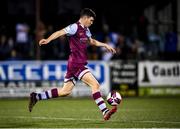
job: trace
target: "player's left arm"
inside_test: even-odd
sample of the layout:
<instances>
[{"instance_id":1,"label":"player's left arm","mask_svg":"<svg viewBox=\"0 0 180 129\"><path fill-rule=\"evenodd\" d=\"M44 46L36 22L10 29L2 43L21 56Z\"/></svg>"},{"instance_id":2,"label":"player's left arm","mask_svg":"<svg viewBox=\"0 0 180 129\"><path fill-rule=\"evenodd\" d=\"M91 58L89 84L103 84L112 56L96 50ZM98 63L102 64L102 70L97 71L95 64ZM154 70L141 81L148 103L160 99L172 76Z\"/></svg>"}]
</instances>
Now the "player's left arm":
<instances>
[{"instance_id":1,"label":"player's left arm","mask_svg":"<svg viewBox=\"0 0 180 129\"><path fill-rule=\"evenodd\" d=\"M116 50L112 47L109 45L105 43L103 43L97 40L90 37L89 39L89 43L92 45L100 47L105 47L108 51L113 53L114 55L116 52Z\"/></svg>"}]
</instances>

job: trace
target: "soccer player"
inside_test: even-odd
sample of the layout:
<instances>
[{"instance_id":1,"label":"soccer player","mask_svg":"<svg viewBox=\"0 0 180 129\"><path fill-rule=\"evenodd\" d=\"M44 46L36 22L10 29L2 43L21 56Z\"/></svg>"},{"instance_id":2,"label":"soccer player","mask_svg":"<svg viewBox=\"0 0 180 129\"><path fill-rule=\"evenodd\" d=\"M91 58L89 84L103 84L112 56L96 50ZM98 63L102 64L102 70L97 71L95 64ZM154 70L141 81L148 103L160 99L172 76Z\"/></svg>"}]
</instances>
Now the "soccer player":
<instances>
[{"instance_id":1,"label":"soccer player","mask_svg":"<svg viewBox=\"0 0 180 129\"><path fill-rule=\"evenodd\" d=\"M100 47L105 47L108 51L113 53L115 54L116 52L112 47L104 43L98 41L92 38L91 35L89 28L93 23L96 16L95 12L88 8L84 8L81 12L79 21L68 26L60 30L55 32L46 39L41 39L39 42L39 46L44 45L49 43L53 40L61 36L66 35L69 37L69 41L71 53L68 60L67 68L67 72L65 76L63 88L60 89L56 88L46 91L39 93L32 92L30 95L29 104L29 111L31 112L33 108L33 107L38 101L53 98L69 95L71 92L76 83L77 79L81 80L83 82L89 86L91 87L92 92L92 96L95 102L99 108L102 112L104 120L109 120L112 114L116 112L117 111L117 107L115 106L111 108L113 109L108 109L101 95L100 90L100 85L98 82L86 66L87 64L87 43Z\"/></svg>"}]
</instances>

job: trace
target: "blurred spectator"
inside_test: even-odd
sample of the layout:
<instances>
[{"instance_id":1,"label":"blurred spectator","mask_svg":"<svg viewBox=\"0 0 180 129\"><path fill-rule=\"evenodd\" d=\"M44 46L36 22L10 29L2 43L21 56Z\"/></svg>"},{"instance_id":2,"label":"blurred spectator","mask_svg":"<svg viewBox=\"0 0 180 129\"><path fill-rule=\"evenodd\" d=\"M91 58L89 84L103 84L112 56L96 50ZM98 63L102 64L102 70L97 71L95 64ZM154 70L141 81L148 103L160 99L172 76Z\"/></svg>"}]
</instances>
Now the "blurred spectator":
<instances>
[{"instance_id":1,"label":"blurred spectator","mask_svg":"<svg viewBox=\"0 0 180 129\"><path fill-rule=\"evenodd\" d=\"M116 43L117 45L118 39L119 34L115 32L111 32L109 33L110 41L115 45Z\"/></svg>"},{"instance_id":2,"label":"blurred spectator","mask_svg":"<svg viewBox=\"0 0 180 129\"><path fill-rule=\"evenodd\" d=\"M70 53L69 42L68 44L67 40L65 36L63 36L58 38L60 39L55 42L54 53L55 57L60 60L64 60L68 59Z\"/></svg>"},{"instance_id":3,"label":"blurred spectator","mask_svg":"<svg viewBox=\"0 0 180 129\"><path fill-rule=\"evenodd\" d=\"M112 53L107 51L104 47L101 47L102 55L102 60L107 61L108 61L112 58L113 54ZM105 43L106 43L112 47L115 48L115 47L114 43L111 42L109 37L107 35L105 38Z\"/></svg>"},{"instance_id":4,"label":"blurred spectator","mask_svg":"<svg viewBox=\"0 0 180 129\"><path fill-rule=\"evenodd\" d=\"M5 35L1 35L0 38L0 53L1 57L0 55L0 60L6 60L9 56L10 58L10 54L13 47L13 43L12 42L8 42L8 40L6 36Z\"/></svg>"},{"instance_id":5,"label":"blurred spectator","mask_svg":"<svg viewBox=\"0 0 180 129\"><path fill-rule=\"evenodd\" d=\"M155 29L155 26L153 25L149 25L148 28L148 32L147 37L148 35L148 41L146 43L146 49L147 55L149 58L153 58L153 59L157 58L158 55L160 51L160 37L157 33Z\"/></svg>"},{"instance_id":6,"label":"blurred spectator","mask_svg":"<svg viewBox=\"0 0 180 129\"><path fill-rule=\"evenodd\" d=\"M172 53L177 51L177 35L170 27L170 30L166 33L165 40L165 51L168 52L172 52Z\"/></svg>"},{"instance_id":7,"label":"blurred spectator","mask_svg":"<svg viewBox=\"0 0 180 129\"><path fill-rule=\"evenodd\" d=\"M10 54L10 56L7 60L13 61L14 60L21 60L20 56L19 58L15 49L13 49Z\"/></svg>"},{"instance_id":8,"label":"blurred spectator","mask_svg":"<svg viewBox=\"0 0 180 129\"><path fill-rule=\"evenodd\" d=\"M178 41L177 38L177 34L174 32L172 27L170 25L169 31L166 33L165 38L165 56L167 60L174 60L178 57L177 52L177 45Z\"/></svg>"},{"instance_id":9,"label":"blurred spectator","mask_svg":"<svg viewBox=\"0 0 180 129\"><path fill-rule=\"evenodd\" d=\"M137 38L133 38L133 39L130 40L132 41L129 41L128 45L130 49L131 52L129 53L128 58L131 59L141 59L141 60L145 59L146 50L145 49L144 43Z\"/></svg>"},{"instance_id":10,"label":"blurred spectator","mask_svg":"<svg viewBox=\"0 0 180 129\"><path fill-rule=\"evenodd\" d=\"M109 25L107 24L103 24L102 28L103 32L103 35L102 40L105 40L103 39L107 37L105 36L108 36L111 43L115 44L113 45L117 44L118 40L118 38L119 34L116 32L111 32L109 29ZM100 39L100 41L101 41L101 40Z\"/></svg>"},{"instance_id":11,"label":"blurred spectator","mask_svg":"<svg viewBox=\"0 0 180 129\"><path fill-rule=\"evenodd\" d=\"M19 54L23 59L27 59L29 58L30 48L29 33L29 26L27 24L23 23L18 23L16 26L16 49Z\"/></svg>"},{"instance_id":12,"label":"blurred spectator","mask_svg":"<svg viewBox=\"0 0 180 129\"><path fill-rule=\"evenodd\" d=\"M111 58L114 60L126 60L127 58L127 56L130 51L129 52L129 47L128 47L126 42L125 37L124 35L120 34L118 38L118 41L116 45L116 51L117 53Z\"/></svg>"},{"instance_id":13,"label":"blurred spectator","mask_svg":"<svg viewBox=\"0 0 180 129\"><path fill-rule=\"evenodd\" d=\"M159 52L158 56L160 60L160 56L162 60L166 59L164 58L165 46L165 35L164 26L160 24L158 27L159 43Z\"/></svg>"},{"instance_id":14,"label":"blurred spectator","mask_svg":"<svg viewBox=\"0 0 180 129\"><path fill-rule=\"evenodd\" d=\"M15 44L15 43L12 37L9 37L8 42L9 47L12 49L14 48Z\"/></svg>"}]
</instances>

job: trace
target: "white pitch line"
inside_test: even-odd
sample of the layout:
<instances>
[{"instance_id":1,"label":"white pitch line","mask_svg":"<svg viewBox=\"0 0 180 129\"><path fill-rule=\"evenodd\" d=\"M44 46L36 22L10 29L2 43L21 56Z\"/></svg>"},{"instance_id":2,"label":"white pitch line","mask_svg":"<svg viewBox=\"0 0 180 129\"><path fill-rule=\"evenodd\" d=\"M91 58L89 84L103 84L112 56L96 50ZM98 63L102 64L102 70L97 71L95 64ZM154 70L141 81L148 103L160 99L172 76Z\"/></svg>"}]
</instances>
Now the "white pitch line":
<instances>
[{"instance_id":1,"label":"white pitch line","mask_svg":"<svg viewBox=\"0 0 180 129\"><path fill-rule=\"evenodd\" d=\"M67 118L53 117L39 117L35 116L31 117L23 116L11 116L11 118L25 119L29 118L33 119L37 119L50 120L64 120L77 121L81 120L88 121L104 121L101 119L92 119L86 118L82 119L72 118ZM3 116L0 118L4 117L5 118L9 118L9 116Z\"/></svg>"},{"instance_id":2,"label":"white pitch line","mask_svg":"<svg viewBox=\"0 0 180 129\"><path fill-rule=\"evenodd\" d=\"M95 119L85 118L81 119L73 118L67 118L53 117L39 117L35 116L31 117L23 116L16 116L12 117L11 115L11 118L25 119L29 118L33 119L37 119L50 120L62 120L77 121L105 121L102 119ZM118 122L123 123L121 122L125 123L123 122L138 123L157 123L162 124L162 123L166 124L164 123L169 124L180 124L180 121L141 121L133 120L135 121L131 120L129 121L119 120L108 120L114 122ZM10 116L1 116L2 119L2 117L6 118Z\"/></svg>"},{"instance_id":3,"label":"white pitch line","mask_svg":"<svg viewBox=\"0 0 180 129\"><path fill-rule=\"evenodd\" d=\"M1 129L123 129L121 128L0 128ZM122 128L125 129L180 129L180 128Z\"/></svg>"}]
</instances>

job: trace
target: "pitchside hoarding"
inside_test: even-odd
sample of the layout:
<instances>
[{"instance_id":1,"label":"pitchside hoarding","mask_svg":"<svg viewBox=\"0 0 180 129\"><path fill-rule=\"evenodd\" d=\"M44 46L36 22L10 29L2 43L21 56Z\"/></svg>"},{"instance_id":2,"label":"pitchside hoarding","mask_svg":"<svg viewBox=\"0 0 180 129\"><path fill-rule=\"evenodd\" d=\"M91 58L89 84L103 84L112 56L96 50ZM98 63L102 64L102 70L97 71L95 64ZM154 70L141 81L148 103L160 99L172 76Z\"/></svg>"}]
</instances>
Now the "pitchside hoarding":
<instances>
[{"instance_id":1,"label":"pitchside hoarding","mask_svg":"<svg viewBox=\"0 0 180 129\"><path fill-rule=\"evenodd\" d=\"M150 86L169 86L180 86L180 62L150 62L146 61L148 62L139 62L138 69L138 78L139 86L143 87Z\"/></svg>"},{"instance_id":2,"label":"pitchside hoarding","mask_svg":"<svg viewBox=\"0 0 180 129\"><path fill-rule=\"evenodd\" d=\"M119 91L122 96L137 96L138 94L137 77L137 62L135 61L112 61L110 64L110 68L111 74L110 72L112 90L116 90Z\"/></svg>"},{"instance_id":3,"label":"pitchside hoarding","mask_svg":"<svg viewBox=\"0 0 180 129\"><path fill-rule=\"evenodd\" d=\"M0 62L0 97L23 97L28 96L30 92L35 91L39 92L45 90L55 87L60 87L60 89L63 85L64 78L66 71L66 63L68 62L62 61L46 61L42 62L32 61L13 61L11 62ZM107 95L109 91L109 68L106 63L102 62L94 61L90 61L88 65L89 69L99 82L101 86L102 94ZM78 82L74 88L72 94L72 96L87 96L91 95L91 91L90 87L87 86L80 82Z\"/></svg>"},{"instance_id":4,"label":"pitchside hoarding","mask_svg":"<svg viewBox=\"0 0 180 129\"><path fill-rule=\"evenodd\" d=\"M162 62L158 61L152 62L148 61L138 62L138 84L140 88L139 93L140 97L142 95L180 95L180 62Z\"/></svg>"}]
</instances>

